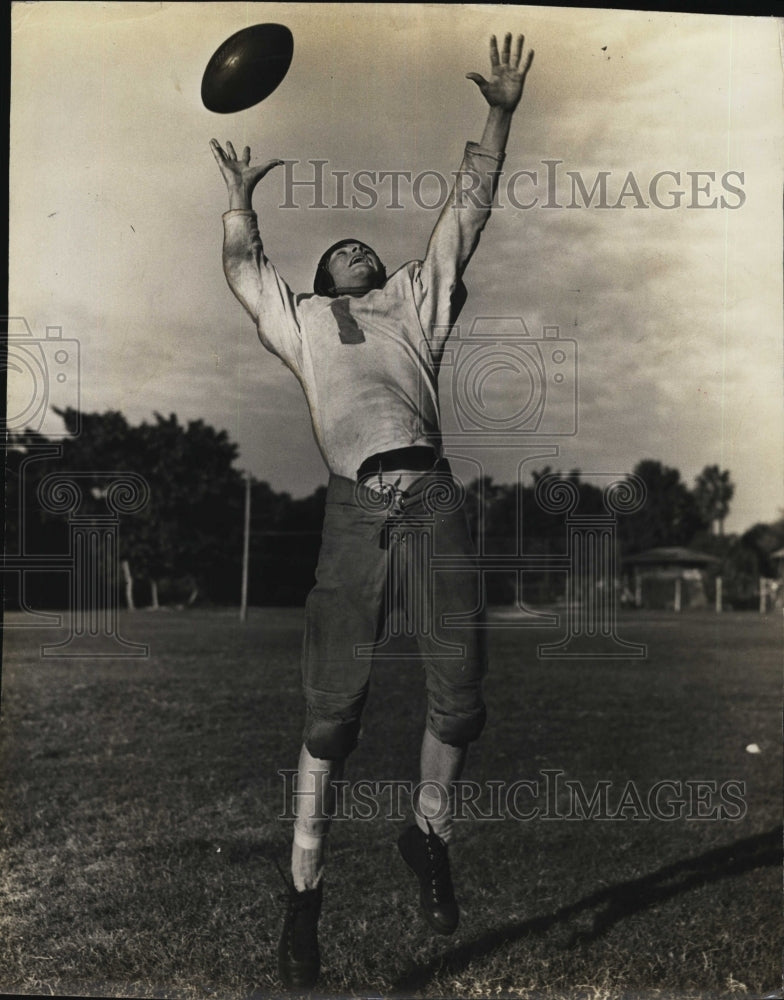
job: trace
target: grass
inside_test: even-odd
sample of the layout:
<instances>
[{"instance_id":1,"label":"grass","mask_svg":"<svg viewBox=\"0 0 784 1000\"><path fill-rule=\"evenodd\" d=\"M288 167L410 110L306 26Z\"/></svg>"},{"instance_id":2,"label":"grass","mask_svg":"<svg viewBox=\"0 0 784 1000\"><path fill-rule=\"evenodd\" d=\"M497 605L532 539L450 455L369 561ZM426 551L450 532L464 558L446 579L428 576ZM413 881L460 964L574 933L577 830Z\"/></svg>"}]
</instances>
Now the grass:
<instances>
[{"instance_id":1,"label":"grass","mask_svg":"<svg viewBox=\"0 0 784 1000\"><path fill-rule=\"evenodd\" d=\"M630 780L644 797L656 782L671 779L688 798L689 782L743 782L742 818L657 818L593 819L467 820L460 822L453 861L464 918L452 939L432 937L419 915L414 881L395 854L401 820L334 823L322 923L324 996L585 998L760 997L781 989L780 683L781 625L780 616L639 613L621 617L621 635L649 646L645 660L539 660L536 644L556 638L551 632L505 628L491 632L491 671L487 681L488 729L471 753L466 780L539 780L550 769L590 790L607 780L613 809ZM290 824L280 820L284 787L276 770L296 765L302 714L298 662L302 623L301 609L253 609L244 627L228 612L141 613L121 618L122 635L151 645L145 660L43 660L38 648L53 635L21 628L6 630L2 702L0 992L192 998L281 995L275 968L282 882L273 862L287 866ZM348 779L415 778L425 700L417 663L404 658L377 662L361 745L350 760ZM550 809L569 813L568 787L561 784Z\"/></svg>"}]
</instances>

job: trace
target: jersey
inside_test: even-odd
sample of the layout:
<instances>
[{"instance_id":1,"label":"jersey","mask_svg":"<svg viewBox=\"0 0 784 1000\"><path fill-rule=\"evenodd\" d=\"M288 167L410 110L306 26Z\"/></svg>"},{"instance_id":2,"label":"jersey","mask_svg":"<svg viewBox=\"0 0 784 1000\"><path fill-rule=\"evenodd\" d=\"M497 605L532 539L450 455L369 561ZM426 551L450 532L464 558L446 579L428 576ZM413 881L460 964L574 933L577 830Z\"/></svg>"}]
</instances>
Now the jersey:
<instances>
[{"instance_id":1,"label":"jersey","mask_svg":"<svg viewBox=\"0 0 784 1000\"><path fill-rule=\"evenodd\" d=\"M308 402L315 439L331 473L353 479L365 458L388 450L426 444L441 453L438 396L438 370L444 347L466 297L461 276L475 249L491 209L503 156L469 142L451 193L440 214L423 259L410 261L392 274L383 287L358 296L295 295L265 254L253 210L233 210L224 214L223 266L230 288L253 319L261 342L288 366L301 383Z\"/></svg>"}]
</instances>

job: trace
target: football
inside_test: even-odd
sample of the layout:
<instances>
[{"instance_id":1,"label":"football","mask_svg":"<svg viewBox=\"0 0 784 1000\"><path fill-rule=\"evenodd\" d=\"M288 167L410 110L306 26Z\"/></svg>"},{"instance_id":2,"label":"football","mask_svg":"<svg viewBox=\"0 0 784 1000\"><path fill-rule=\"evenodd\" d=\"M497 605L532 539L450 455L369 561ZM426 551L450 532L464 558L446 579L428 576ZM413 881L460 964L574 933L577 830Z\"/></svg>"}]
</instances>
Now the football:
<instances>
[{"instance_id":1,"label":"football","mask_svg":"<svg viewBox=\"0 0 784 1000\"><path fill-rule=\"evenodd\" d=\"M224 41L209 60L202 79L201 98L205 107L212 112L226 114L246 110L267 98L279 85L286 76L293 57L293 37L291 31L283 24L265 23L250 26L237 32Z\"/></svg>"}]
</instances>

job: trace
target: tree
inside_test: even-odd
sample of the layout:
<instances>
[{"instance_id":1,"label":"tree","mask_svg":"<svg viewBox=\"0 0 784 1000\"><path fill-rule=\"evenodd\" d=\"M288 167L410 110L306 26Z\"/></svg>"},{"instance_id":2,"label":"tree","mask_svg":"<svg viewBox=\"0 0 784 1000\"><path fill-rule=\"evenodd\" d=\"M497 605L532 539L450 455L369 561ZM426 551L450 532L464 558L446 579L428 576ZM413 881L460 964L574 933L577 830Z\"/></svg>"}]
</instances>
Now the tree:
<instances>
[{"instance_id":1,"label":"tree","mask_svg":"<svg viewBox=\"0 0 784 1000\"><path fill-rule=\"evenodd\" d=\"M132 427L119 411L81 414L71 409L58 412L72 436L56 442L28 429L9 434L7 453L7 552L16 554L61 556L69 550L69 525L66 515L47 511L39 500L38 487L48 474L69 477L79 491L79 515L107 514L108 485L121 473L132 472L144 478L150 494L146 508L120 520L118 559L122 579L112 581L112 588L125 587L125 603L131 608L136 600L155 602L158 591L163 602L169 594L188 604L199 594L222 604L239 600L245 487L241 473L233 467L238 450L224 431L219 431L198 420L182 426L174 414ZM320 486L307 497L294 499L287 493L276 493L266 482L252 481L251 588L260 603L301 603L312 585L325 503L326 487ZM69 599L65 573L27 573L24 585L28 601L38 607L64 607ZM17 578L10 574L7 580L20 595Z\"/></svg>"},{"instance_id":2,"label":"tree","mask_svg":"<svg viewBox=\"0 0 784 1000\"><path fill-rule=\"evenodd\" d=\"M36 431L26 429L8 432L5 456L5 553L9 556L43 556L62 553L68 548L68 527L63 518L49 512L41 504L38 491L41 483L46 476L57 468L56 463L59 453L59 445ZM16 576L11 573L4 574L4 597L7 607L13 606L18 600L25 601L34 606L62 607L68 604L67 577L61 572L36 572Z\"/></svg>"},{"instance_id":3,"label":"tree","mask_svg":"<svg viewBox=\"0 0 784 1000\"><path fill-rule=\"evenodd\" d=\"M741 537L740 541L743 546L754 552L757 559L758 574L772 578L777 576L779 571L778 561L772 558L773 553L784 549L784 517L770 524L758 523L749 528Z\"/></svg>"},{"instance_id":4,"label":"tree","mask_svg":"<svg viewBox=\"0 0 784 1000\"><path fill-rule=\"evenodd\" d=\"M694 495L701 514L704 519L711 527L712 532L718 526L717 534L724 535L724 521L729 512L730 504L734 494L735 487L730 478L729 470L721 470L716 464L705 467L695 480Z\"/></svg>"},{"instance_id":5,"label":"tree","mask_svg":"<svg viewBox=\"0 0 784 1000\"><path fill-rule=\"evenodd\" d=\"M638 511L620 519L619 530L625 552L630 553L644 551L651 548L673 546L688 546L698 531L708 526L695 497L683 482L677 469L667 467L657 460L646 459L639 462L633 473L645 483L646 495L643 507Z\"/></svg>"},{"instance_id":6,"label":"tree","mask_svg":"<svg viewBox=\"0 0 784 1000\"><path fill-rule=\"evenodd\" d=\"M189 578L191 582L191 602L198 590L207 586L211 578L237 559L241 551L243 482L240 472L232 467L238 451L224 430L219 432L199 419L182 427L173 413L167 419L156 413L154 424L143 423L132 435L134 452L141 464L139 470L149 482L150 503L129 525L126 544L130 561L150 580L155 604L160 579Z\"/></svg>"},{"instance_id":7,"label":"tree","mask_svg":"<svg viewBox=\"0 0 784 1000\"><path fill-rule=\"evenodd\" d=\"M466 509L474 538L488 555L518 553L535 557L561 556L566 552L568 533L567 524L568 511L555 502L549 503L537 494L537 485L545 479L552 479L551 492L557 498L566 492L557 488L559 483L568 484L568 494L575 497L574 512L584 515L603 513L602 490L581 480L579 469L564 473L547 467L532 472L532 485L494 483L488 476L476 479L466 486ZM523 581L525 596L538 601L554 600L563 593L563 570L553 571L545 557L540 568L525 571ZM521 596L517 593L519 582L515 570L492 572L485 575L486 594L490 603L508 604Z\"/></svg>"},{"instance_id":8,"label":"tree","mask_svg":"<svg viewBox=\"0 0 784 1000\"><path fill-rule=\"evenodd\" d=\"M81 414L71 409L57 411L68 429L81 431L61 443L61 456L37 472L39 477L47 471L80 472L78 482L82 492L80 513L104 510L103 498L113 473L133 472L145 478L149 489L149 504L138 513L123 519L120 535L120 554L126 581L126 592L132 598L133 578L144 577L149 581L154 606L160 580L190 580L191 598L236 561L241 550L243 488L241 474L233 466L238 450L225 431L218 431L198 419L182 427L173 413L167 419L156 412L154 422L132 427L120 412Z\"/></svg>"},{"instance_id":9,"label":"tree","mask_svg":"<svg viewBox=\"0 0 784 1000\"><path fill-rule=\"evenodd\" d=\"M472 537L478 543L481 535L485 551L494 551L493 540L506 540L512 543L515 537L515 526L517 519L516 499L517 493L515 486L495 483L490 476L484 476L471 481L465 488L465 509Z\"/></svg>"}]
</instances>

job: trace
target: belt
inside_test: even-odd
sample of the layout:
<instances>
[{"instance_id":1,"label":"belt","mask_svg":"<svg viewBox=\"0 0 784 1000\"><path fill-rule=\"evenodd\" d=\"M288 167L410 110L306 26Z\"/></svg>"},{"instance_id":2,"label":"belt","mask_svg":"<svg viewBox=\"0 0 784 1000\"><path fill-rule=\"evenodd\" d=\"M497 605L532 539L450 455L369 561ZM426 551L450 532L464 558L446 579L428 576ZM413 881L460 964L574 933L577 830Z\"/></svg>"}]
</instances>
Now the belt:
<instances>
[{"instance_id":1,"label":"belt","mask_svg":"<svg viewBox=\"0 0 784 1000\"><path fill-rule=\"evenodd\" d=\"M361 479L376 472L411 471L428 472L438 461L438 455L433 448L426 446L411 446L375 454L364 460L357 471L357 478Z\"/></svg>"}]
</instances>

